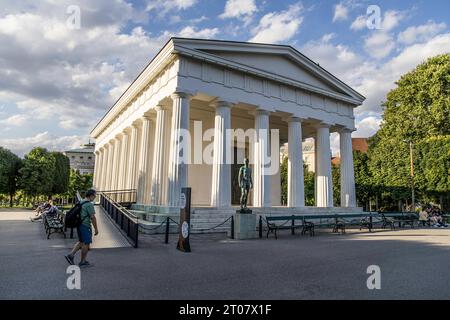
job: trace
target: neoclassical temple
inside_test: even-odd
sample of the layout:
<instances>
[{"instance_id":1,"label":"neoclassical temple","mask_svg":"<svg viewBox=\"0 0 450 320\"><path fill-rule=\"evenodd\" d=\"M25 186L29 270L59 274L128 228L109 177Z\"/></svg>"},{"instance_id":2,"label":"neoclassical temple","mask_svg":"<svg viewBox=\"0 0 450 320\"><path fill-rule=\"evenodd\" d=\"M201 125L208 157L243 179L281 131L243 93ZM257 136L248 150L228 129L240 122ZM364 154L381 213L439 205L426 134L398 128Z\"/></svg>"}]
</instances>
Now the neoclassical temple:
<instances>
[{"instance_id":1,"label":"neoclassical temple","mask_svg":"<svg viewBox=\"0 0 450 320\"><path fill-rule=\"evenodd\" d=\"M209 208L229 208L239 204L238 171L244 157L252 156L253 182L249 206L256 208L272 208L281 206L281 183L279 170L271 174L264 174L267 164L263 159L265 155L272 153L273 138L279 139L279 146L288 141L288 208L333 208L330 132L338 132L340 137L341 175L341 207L349 208L356 207L351 132L355 130L353 109L362 103L366 98L290 46L227 41L171 38L92 130L91 137L96 139L95 150L96 158L94 184L98 190L137 189L137 204L152 206L174 207L178 205L181 187L192 187L192 206ZM302 140L314 137L315 151L315 207L305 207L302 152ZM244 144L230 144L226 129L256 129L255 141L246 140ZM179 130L191 132L190 151L180 150ZM203 152L212 152L214 162L206 164L202 159ZM272 159L279 158L279 150L275 150L276 155ZM232 158L234 163L227 163L226 158ZM188 156L190 162L182 161ZM204 137L199 141L193 137Z\"/></svg>"}]
</instances>

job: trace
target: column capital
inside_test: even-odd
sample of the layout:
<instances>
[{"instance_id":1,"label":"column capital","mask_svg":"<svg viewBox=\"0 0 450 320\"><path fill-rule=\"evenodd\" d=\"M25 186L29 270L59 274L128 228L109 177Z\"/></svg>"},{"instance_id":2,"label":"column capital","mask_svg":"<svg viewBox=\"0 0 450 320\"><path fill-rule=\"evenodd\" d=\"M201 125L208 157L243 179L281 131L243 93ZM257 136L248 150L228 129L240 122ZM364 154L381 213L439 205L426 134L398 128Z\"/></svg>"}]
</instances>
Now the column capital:
<instances>
[{"instance_id":1,"label":"column capital","mask_svg":"<svg viewBox=\"0 0 450 320\"><path fill-rule=\"evenodd\" d=\"M283 120L289 123L290 122L303 122L307 120L307 118L304 118L296 116L291 116L283 118Z\"/></svg>"},{"instance_id":2,"label":"column capital","mask_svg":"<svg viewBox=\"0 0 450 320\"><path fill-rule=\"evenodd\" d=\"M217 99L210 103L211 106L216 107L227 107L231 108L233 105L233 103L227 100L219 99Z\"/></svg>"},{"instance_id":3,"label":"column capital","mask_svg":"<svg viewBox=\"0 0 450 320\"><path fill-rule=\"evenodd\" d=\"M320 122L314 127L319 128L329 128L333 125L332 123L321 121L323 122Z\"/></svg>"},{"instance_id":4,"label":"column capital","mask_svg":"<svg viewBox=\"0 0 450 320\"><path fill-rule=\"evenodd\" d=\"M270 115L270 111L263 109L259 109L259 108L255 110L255 115L265 115L269 116Z\"/></svg>"},{"instance_id":5,"label":"column capital","mask_svg":"<svg viewBox=\"0 0 450 320\"><path fill-rule=\"evenodd\" d=\"M156 105L154 109L155 109L156 112L158 112L162 111L167 110L167 106L166 106L162 104L157 104L159 105Z\"/></svg>"},{"instance_id":6,"label":"column capital","mask_svg":"<svg viewBox=\"0 0 450 320\"><path fill-rule=\"evenodd\" d=\"M192 99L193 95L192 93L184 91L175 91L169 96L173 99L181 98L188 99Z\"/></svg>"},{"instance_id":7,"label":"column capital","mask_svg":"<svg viewBox=\"0 0 450 320\"><path fill-rule=\"evenodd\" d=\"M356 131L356 129L344 127L340 128L337 131L340 133L351 133L355 131Z\"/></svg>"}]
</instances>

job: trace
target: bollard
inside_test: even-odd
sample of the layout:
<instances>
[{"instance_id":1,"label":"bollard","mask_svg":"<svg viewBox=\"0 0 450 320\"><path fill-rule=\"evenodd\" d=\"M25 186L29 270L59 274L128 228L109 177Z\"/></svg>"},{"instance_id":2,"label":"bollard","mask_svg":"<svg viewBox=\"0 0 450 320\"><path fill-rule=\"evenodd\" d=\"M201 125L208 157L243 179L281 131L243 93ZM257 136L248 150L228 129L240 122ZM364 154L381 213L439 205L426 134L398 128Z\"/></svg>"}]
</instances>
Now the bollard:
<instances>
[{"instance_id":1,"label":"bollard","mask_svg":"<svg viewBox=\"0 0 450 320\"><path fill-rule=\"evenodd\" d=\"M294 215L292 215L291 228L291 235L294 235L295 233L295 224Z\"/></svg>"},{"instance_id":2,"label":"bollard","mask_svg":"<svg viewBox=\"0 0 450 320\"><path fill-rule=\"evenodd\" d=\"M231 239L234 239L234 218L232 215L231 220Z\"/></svg>"},{"instance_id":3,"label":"bollard","mask_svg":"<svg viewBox=\"0 0 450 320\"><path fill-rule=\"evenodd\" d=\"M166 220L166 225L165 240L165 244L168 244L169 236L170 220L170 219L168 216Z\"/></svg>"},{"instance_id":4,"label":"bollard","mask_svg":"<svg viewBox=\"0 0 450 320\"><path fill-rule=\"evenodd\" d=\"M259 238L262 238L262 216L260 216L259 219Z\"/></svg>"}]
</instances>

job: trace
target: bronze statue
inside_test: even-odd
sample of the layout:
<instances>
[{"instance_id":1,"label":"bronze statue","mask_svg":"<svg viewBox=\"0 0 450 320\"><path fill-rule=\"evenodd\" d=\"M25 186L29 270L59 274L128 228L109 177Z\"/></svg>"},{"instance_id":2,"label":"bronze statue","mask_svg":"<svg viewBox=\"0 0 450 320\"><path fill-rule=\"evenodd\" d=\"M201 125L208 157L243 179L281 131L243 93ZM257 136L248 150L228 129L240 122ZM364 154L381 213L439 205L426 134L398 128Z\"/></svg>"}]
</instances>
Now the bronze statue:
<instances>
[{"instance_id":1,"label":"bronze statue","mask_svg":"<svg viewBox=\"0 0 450 320\"><path fill-rule=\"evenodd\" d=\"M241 209L247 209L247 203L249 190L252 189L253 185L252 176L252 171L250 167L249 166L249 162L248 158L244 158L244 166L240 167L239 172L238 180L241 191L240 203Z\"/></svg>"}]
</instances>

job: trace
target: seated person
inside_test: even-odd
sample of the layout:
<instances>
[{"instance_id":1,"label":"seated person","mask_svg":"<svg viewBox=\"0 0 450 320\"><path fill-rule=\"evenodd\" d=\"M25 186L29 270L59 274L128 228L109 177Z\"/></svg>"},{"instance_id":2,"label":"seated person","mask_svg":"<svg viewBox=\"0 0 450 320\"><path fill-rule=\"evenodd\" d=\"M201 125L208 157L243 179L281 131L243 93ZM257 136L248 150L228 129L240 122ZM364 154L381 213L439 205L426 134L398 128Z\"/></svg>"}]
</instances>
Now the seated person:
<instances>
[{"instance_id":1,"label":"seated person","mask_svg":"<svg viewBox=\"0 0 450 320\"><path fill-rule=\"evenodd\" d=\"M49 211L51 213L49 214L54 214L58 211L54 211L58 209L57 208L56 206L53 206L53 200L51 199L43 205L38 207L38 210L35 218L31 218L29 219L33 222L42 219L44 214L48 214Z\"/></svg>"},{"instance_id":2,"label":"seated person","mask_svg":"<svg viewBox=\"0 0 450 320\"><path fill-rule=\"evenodd\" d=\"M422 210L419 214L419 222L422 222L422 225L425 226L425 225L428 221L429 217L428 213L425 208L424 210Z\"/></svg>"}]
</instances>

